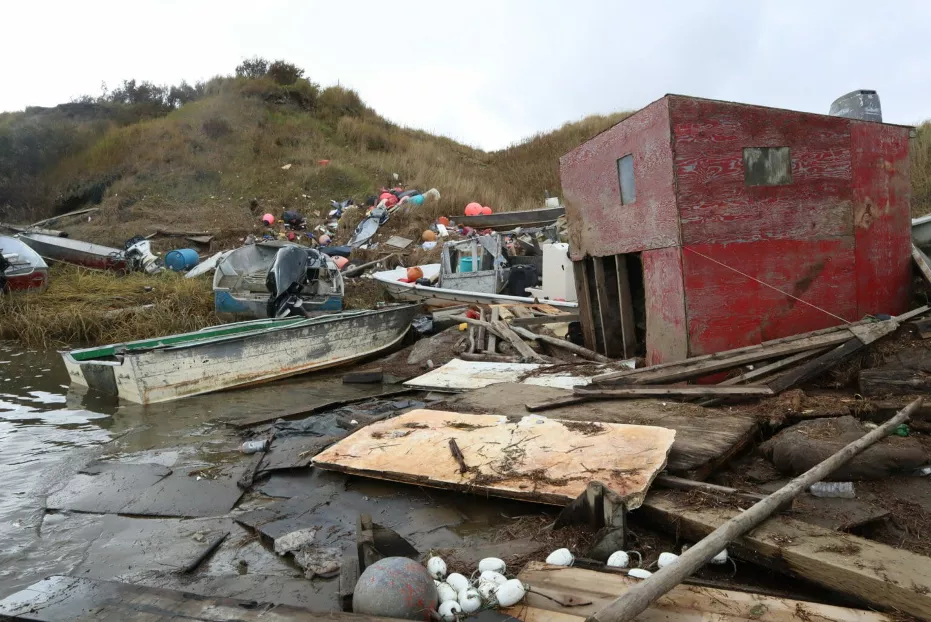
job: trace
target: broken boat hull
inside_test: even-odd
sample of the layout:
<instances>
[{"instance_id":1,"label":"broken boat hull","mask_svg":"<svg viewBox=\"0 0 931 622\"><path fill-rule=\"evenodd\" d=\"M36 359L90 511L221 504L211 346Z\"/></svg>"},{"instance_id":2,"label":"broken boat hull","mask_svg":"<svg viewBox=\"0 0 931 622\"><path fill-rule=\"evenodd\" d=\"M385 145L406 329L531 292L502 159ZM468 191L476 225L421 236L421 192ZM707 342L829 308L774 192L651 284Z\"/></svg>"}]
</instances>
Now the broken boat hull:
<instances>
[{"instance_id":1,"label":"broken boat hull","mask_svg":"<svg viewBox=\"0 0 931 622\"><path fill-rule=\"evenodd\" d=\"M406 278L406 267L392 270L376 272L373 276L394 299L420 302L430 306L448 306L460 304L533 304L543 302L559 309L578 309L578 303L541 298L524 297L432 287L402 282L397 279ZM432 278L440 272L440 264L427 264L419 266L422 270L425 278Z\"/></svg>"},{"instance_id":2,"label":"broken boat hull","mask_svg":"<svg viewBox=\"0 0 931 622\"><path fill-rule=\"evenodd\" d=\"M202 331L104 347L61 352L72 383L142 404L161 402L214 391L266 382L352 362L387 349L401 341L408 331L412 320L420 310L420 305L406 305L371 311L350 312L319 317L276 320L261 320L216 326Z\"/></svg>"},{"instance_id":3,"label":"broken boat hull","mask_svg":"<svg viewBox=\"0 0 931 622\"><path fill-rule=\"evenodd\" d=\"M92 269L124 272L129 270L124 252L119 249L67 238L56 237L35 233L23 233L18 236L21 241L30 247L43 258L47 260L72 264Z\"/></svg>"},{"instance_id":4,"label":"broken boat hull","mask_svg":"<svg viewBox=\"0 0 931 622\"><path fill-rule=\"evenodd\" d=\"M0 251L11 265L2 273L7 282L7 288L9 292L30 291L40 292L45 290L48 284L48 267L44 260L31 248L16 238L4 236L0 236Z\"/></svg>"}]
</instances>

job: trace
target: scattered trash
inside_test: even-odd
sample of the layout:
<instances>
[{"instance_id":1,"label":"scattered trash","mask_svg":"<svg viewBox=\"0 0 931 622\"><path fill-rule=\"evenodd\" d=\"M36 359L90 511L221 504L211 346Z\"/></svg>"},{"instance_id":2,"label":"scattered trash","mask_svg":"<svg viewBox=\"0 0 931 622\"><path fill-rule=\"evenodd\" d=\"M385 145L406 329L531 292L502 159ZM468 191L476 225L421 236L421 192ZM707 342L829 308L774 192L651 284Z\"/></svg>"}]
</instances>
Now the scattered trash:
<instances>
[{"instance_id":1,"label":"scattered trash","mask_svg":"<svg viewBox=\"0 0 931 622\"><path fill-rule=\"evenodd\" d=\"M853 482L818 482L809 487L809 492L816 497L845 498L851 499L856 498L856 495Z\"/></svg>"},{"instance_id":2,"label":"scattered trash","mask_svg":"<svg viewBox=\"0 0 931 622\"><path fill-rule=\"evenodd\" d=\"M241 452L247 454L251 454L265 451L269 445L269 439L264 439L260 440L253 440L244 442L241 446Z\"/></svg>"},{"instance_id":3,"label":"scattered trash","mask_svg":"<svg viewBox=\"0 0 931 622\"><path fill-rule=\"evenodd\" d=\"M187 248L172 250L166 254L164 260L166 267L176 272L180 272L189 270L195 267L199 263L200 259L198 252L192 249Z\"/></svg>"},{"instance_id":4,"label":"scattered trash","mask_svg":"<svg viewBox=\"0 0 931 622\"><path fill-rule=\"evenodd\" d=\"M280 167L283 170L289 170L292 166L291 162Z\"/></svg>"}]
</instances>

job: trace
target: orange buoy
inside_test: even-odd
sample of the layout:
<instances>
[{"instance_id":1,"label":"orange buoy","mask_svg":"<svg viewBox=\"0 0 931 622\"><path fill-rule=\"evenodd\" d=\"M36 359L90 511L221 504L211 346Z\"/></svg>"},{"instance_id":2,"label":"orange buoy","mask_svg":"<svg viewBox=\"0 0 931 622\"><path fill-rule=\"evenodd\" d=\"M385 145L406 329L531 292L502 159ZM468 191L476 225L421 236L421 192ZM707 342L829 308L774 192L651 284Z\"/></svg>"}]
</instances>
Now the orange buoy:
<instances>
[{"instance_id":1,"label":"orange buoy","mask_svg":"<svg viewBox=\"0 0 931 622\"><path fill-rule=\"evenodd\" d=\"M437 236L434 231L428 229L423 232L422 237L423 241L435 241Z\"/></svg>"},{"instance_id":2,"label":"orange buoy","mask_svg":"<svg viewBox=\"0 0 931 622\"><path fill-rule=\"evenodd\" d=\"M482 205L476 202L472 202L467 204L463 213L467 216L472 216L481 215Z\"/></svg>"},{"instance_id":3,"label":"orange buoy","mask_svg":"<svg viewBox=\"0 0 931 622\"><path fill-rule=\"evenodd\" d=\"M331 239L329 235L325 234L323 234L319 236L318 241L320 245L324 246L330 243Z\"/></svg>"},{"instance_id":4,"label":"orange buoy","mask_svg":"<svg viewBox=\"0 0 931 622\"><path fill-rule=\"evenodd\" d=\"M480 214L483 215L490 215L493 213L491 208L487 206L482 206Z\"/></svg>"},{"instance_id":5,"label":"orange buoy","mask_svg":"<svg viewBox=\"0 0 931 622\"><path fill-rule=\"evenodd\" d=\"M407 278L409 282L414 282L424 276L421 268L416 266L407 269Z\"/></svg>"},{"instance_id":6,"label":"orange buoy","mask_svg":"<svg viewBox=\"0 0 931 622\"><path fill-rule=\"evenodd\" d=\"M445 226L449 226L450 222L448 218L444 216L440 216L437 220L437 223Z\"/></svg>"},{"instance_id":7,"label":"orange buoy","mask_svg":"<svg viewBox=\"0 0 931 622\"><path fill-rule=\"evenodd\" d=\"M343 270L348 263L349 263L349 259L345 257L339 256L333 256L332 258L339 270Z\"/></svg>"}]
</instances>

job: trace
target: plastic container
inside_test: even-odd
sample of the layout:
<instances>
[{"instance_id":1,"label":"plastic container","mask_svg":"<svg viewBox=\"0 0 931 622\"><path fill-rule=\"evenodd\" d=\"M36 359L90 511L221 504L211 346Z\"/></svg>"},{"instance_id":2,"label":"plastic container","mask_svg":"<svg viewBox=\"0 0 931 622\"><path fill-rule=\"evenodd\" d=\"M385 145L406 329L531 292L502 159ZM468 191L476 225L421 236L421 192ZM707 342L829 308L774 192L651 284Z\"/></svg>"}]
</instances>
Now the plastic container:
<instances>
[{"instance_id":1,"label":"plastic container","mask_svg":"<svg viewBox=\"0 0 931 622\"><path fill-rule=\"evenodd\" d=\"M817 497L846 498L856 498L853 482L817 482L811 486L809 490L811 494Z\"/></svg>"},{"instance_id":2,"label":"plastic container","mask_svg":"<svg viewBox=\"0 0 931 622\"><path fill-rule=\"evenodd\" d=\"M269 443L267 439L262 439L260 440L253 440L244 442L241 446L241 452L245 454L251 454L263 451L267 449Z\"/></svg>"},{"instance_id":3,"label":"plastic container","mask_svg":"<svg viewBox=\"0 0 931 622\"><path fill-rule=\"evenodd\" d=\"M192 249L184 248L186 249L179 249L168 252L165 256L164 263L171 270L180 272L192 268L198 264L200 259L198 253Z\"/></svg>"},{"instance_id":4,"label":"plastic container","mask_svg":"<svg viewBox=\"0 0 931 622\"><path fill-rule=\"evenodd\" d=\"M463 273L475 271L476 267L473 267L473 258L470 256L465 256L460 258L459 272Z\"/></svg>"}]
</instances>

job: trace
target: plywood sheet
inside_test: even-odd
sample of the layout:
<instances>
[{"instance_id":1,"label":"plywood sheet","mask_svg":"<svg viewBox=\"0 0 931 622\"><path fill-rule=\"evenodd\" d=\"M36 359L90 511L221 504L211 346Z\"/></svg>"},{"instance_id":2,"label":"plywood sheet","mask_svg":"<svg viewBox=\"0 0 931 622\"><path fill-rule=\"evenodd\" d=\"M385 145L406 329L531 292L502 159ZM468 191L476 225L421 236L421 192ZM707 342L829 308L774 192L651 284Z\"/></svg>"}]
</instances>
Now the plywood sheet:
<instances>
[{"instance_id":1,"label":"plywood sheet","mask_svg":"<svg viewBox=\"0 0 931 622\"><path fill-rule=\"evenodd\" d=\"M636 618L640 622L656 622L674 620L681 622L715 620L767 620L771 622L795 622L799 620L818 620L822 622L889 622L891 617L873 612L736 591L686 585L677 585ZM592 604L580 606L565 607L539 593L529 592L524 604L539 611L534 620L562 620L543 616L541 609L577 617L581 619L598 611L640 581L620 574L551 566L538 562L530 562L518 576L521 581L544 593L570 594ZM520 606L506 612L523 620Z\"/></svg>"},{"instance_id":2,"label":"plywood sheet","mask_svg":"<svg viewBox=\"0 0 931 622\"><path fill-rule=\"evenodd\" d=\"M638 508L655 475L664 467L675 436L675 431L658 427L600 423L565 422L532 415L520 419L489 415L468 415L460 413L420 409L366 427L320 453L314 459L315 466L371 477L565 506L583 492L590 481L600 481L627 501L630 508ZM449 439L455 439L469 469L463 474L449 449Z\"/></svg>"},{"instance_id":3,"label":"plywood sheet","mask_svg":"<svg viewBox=\"0 0 931 622\"><path fill-rule=\"evenodd\" d=\"M644 251L641 255L645 288L647 359L647 365L683 360L689 356L689 339L686 320L686 287L684 283L681 250L675 247Z\"/></svg>"},{"instance_id":4,"label":"plywood sheet","mask_svg":"<svg viewBox=\"0 0 931 622\"><path fill-rule=\"evenodd\" d=\"M568 372L529 374L550 366L527 363L502 363L453 359L449 363L404 383L408 387L431 390L465 390L478 389L501 383L518 383L566 389L591 383L591 377L600 372L596 370L587 376L573 375Z\"/></svg>"}]
</instances>

